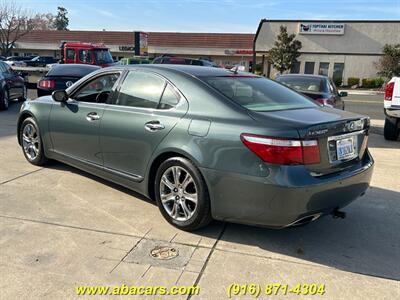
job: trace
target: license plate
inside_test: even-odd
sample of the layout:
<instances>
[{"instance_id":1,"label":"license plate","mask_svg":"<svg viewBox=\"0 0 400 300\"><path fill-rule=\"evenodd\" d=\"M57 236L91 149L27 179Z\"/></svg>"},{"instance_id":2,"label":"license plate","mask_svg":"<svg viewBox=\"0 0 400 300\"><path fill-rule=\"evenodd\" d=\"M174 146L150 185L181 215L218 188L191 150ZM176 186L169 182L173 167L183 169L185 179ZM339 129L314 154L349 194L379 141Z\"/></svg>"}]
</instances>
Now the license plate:
<instances>
[{"instance_id":1,"label":"license plate","mask_svg":"<svg viewBox=\"0 0 400 300\"><path fill-rule=\"evenodd\" d=\"M354 138L352 137L348 137L350 138L341 139L336 141L336 145L337 157L338 160L342 160L351 158L355 156Z\"/></svg>"}]
</instances>

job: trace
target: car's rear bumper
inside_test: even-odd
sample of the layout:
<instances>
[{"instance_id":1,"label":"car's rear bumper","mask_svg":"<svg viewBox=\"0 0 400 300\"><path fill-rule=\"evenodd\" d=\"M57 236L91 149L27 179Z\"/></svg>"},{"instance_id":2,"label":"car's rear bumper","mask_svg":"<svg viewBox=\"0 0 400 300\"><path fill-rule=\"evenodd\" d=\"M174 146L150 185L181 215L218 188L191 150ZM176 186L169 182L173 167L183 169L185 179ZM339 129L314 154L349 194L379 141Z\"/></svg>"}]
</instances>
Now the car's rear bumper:
<instances>
[{"instance_id":1,"label":"car's rear bumper","mask_svg":"<svg viewBox=\"0 0 400 300\"><path fill-rule=\"evenodd\" d=\"M42 89L38 87L37 88L37 96L39 97L43 96L52 95L52 92L55 90Z\"/></svg>"},{"instance_id":2,"label":"car's rear bumper","mask_svg":"<svg viewBox=\"0 0 400 300\"><path fill-rule=\"evenodd\" d=\"M287 167L282 167L280 172L288 172L290 167L292 174L287 174L287 184L282 184L282 174L267 177L267 178L228 173L202 168L200 168L208 184L210 193L212 214L215 219L248 224L256 224L271 227L284 227L304 217L315 214L320 215L330 214L336 209L344 207L362 195L369 186L373 170L373 160L368 151L366 151L363 160L345 171L321 177L313 177L303 166Z\"/></svg>"},{"instance_id":3,"label":"car's rear bumper","mask_svg":"<svg viewBox=\"0 0 400 300\"><path fill-rule=\"evenodd\" d=\"M385 115L393 118L400 118L400 106L394 106L390 108L386 108L384 109Z\"/></svg>"}]
</instances>

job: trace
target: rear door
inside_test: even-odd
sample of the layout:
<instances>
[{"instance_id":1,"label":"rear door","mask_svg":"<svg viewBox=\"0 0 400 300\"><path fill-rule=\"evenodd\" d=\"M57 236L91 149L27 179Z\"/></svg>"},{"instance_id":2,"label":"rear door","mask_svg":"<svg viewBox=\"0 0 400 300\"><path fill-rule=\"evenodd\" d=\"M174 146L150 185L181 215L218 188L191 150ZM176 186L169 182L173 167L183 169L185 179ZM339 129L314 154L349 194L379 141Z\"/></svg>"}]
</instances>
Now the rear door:
<instances>
[{"instance_id":1,"label":"rear door","mask_svg":"<svg viewBox=\"0 0 400 300\"><path fill-rule=\"evenodd\" d=\"M330 78L328 81L329 86L329 90L332 96L333 102L333 106L338 109L343 109L344 105L343 101L339 95L339 92L336 86L332 80Z\"/></svg>"},{"instance_id":2,"label":"rear door","mask_svg":"<svg viewBox=\"0 0 400 300\"><path fill-rule=\"evenodd\" d=\"M136 178L140 181L144 176L151 155L162 140L186 113L188 106L186 100L174 86L164 78L152 72L140 70L134 70L128 72L112 104L107 106L102 119L100 132L100 141L105 168Z\"/></svg>"}]
</instances>

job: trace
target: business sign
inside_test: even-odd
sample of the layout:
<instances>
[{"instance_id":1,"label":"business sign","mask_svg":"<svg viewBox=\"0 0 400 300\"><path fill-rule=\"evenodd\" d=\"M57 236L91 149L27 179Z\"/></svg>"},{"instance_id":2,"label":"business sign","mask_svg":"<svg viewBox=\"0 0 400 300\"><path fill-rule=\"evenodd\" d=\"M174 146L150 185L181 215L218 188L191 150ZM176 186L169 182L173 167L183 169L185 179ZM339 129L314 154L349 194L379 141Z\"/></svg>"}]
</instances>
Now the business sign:
<instances>
[{"instance_id":1,"label":"business sign","mask_svg":"<svg viewBox=\"0 0 400 300\"><path fill-rule=\"evenodd\" d=\"M142 32L136 32L134 33L135 41L135 55L142 56L148 56L148 33Z\"/></svg>"},{"instance_id":2,"label":"business sign","mask_svg":"<svg viewBox=\"0 0 400 300\"><path fill-rule=\"evenodd\" d=\"M253 50L243 49L225 49L225 51L224 51L226 55L251 55L253 54Z\"/></svg>"},{"instance_id":3,"label":"business sign","mask_svg":"<svg viewBox=\"0 0 400 300\"><path fill-rule=\"evenodd\" d=\"M119 48L119 51L129 52L133 52L135 51L135 47L132 45L119 45L118 50Z\"/></svg>"},{"instance_id":4,"label":"business sign","mask_svg":"<svg viewBox=\"0 0 400 300\"><path fill-rule=\"evenodd\" d=\"M344 33L345 24L341 23L300 23L299 26L299 33L301 34L330 35L343 35Z\"/></svg>"}]
</instances>

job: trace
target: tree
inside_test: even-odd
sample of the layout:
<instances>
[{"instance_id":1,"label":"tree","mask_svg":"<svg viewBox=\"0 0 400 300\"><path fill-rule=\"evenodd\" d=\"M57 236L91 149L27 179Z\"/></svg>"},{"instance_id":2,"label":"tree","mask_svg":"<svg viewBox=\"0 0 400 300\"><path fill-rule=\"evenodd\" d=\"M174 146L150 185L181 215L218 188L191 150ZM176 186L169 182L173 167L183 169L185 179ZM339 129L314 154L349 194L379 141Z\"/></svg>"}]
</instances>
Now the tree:
<instances>
[{"instance_id":1,"label":"tree","mask_svg":"<svg viewBox=\"0 0 400 300\"><path fill-rule=\"evenodd\" d=\"M14 46L16 41L29 32L35 28L38 24L34 20L29 12L11 1L2 1L0 4L0 48L2 55L7 56L9 55L11 50Z\"/></svg>"},{"instance_id":2,"label":"tree","mask_svg":"<svg viewBox=\"0 0 400 300\"><path fill-rule=\"evenodd\" d=\"M69 20L67 16L68 12L64 7L59 7L57 8L58 12L56 18L55 16L54 25L56 29L57 30L68 30Z\"/></svg>"},{"instance_id":3,"label":"tree","mask_svg":"<svg viewBox=\"0 0 400 300\"><path fill-rule=\"evenodd\" d=\"M281 73L285 71L290 69L297 60L300 55L299 51L302 46L301 42L295 39L295 34L288 34L286 27L280 25L280 32L274 44L274 47L270 49L267 55L267 59L273 66L276 69Z\"/></svg>"},{"instance_id":4,"label":"tree","mask_svg":"<svg viewBox=\"0 0 400 300\"><path fill-rule=\"evenodd\" d=\"M383 55L375 64L375 65L378 70L378 75L383 76L387 78L390 78L394 76L400 76L400 44L386 44L383 48Z\"/></svg>"},{"instance_id":5,"label":"tree","mask_svg":"<svg viewBox=\"0 0 400 300\"><path fill-rule=\"evenodd\" d=\"M55 17L53 14L49 13L45 14L37 14L32 18L32 22L34 23L35 30L54 30L55 28L54 22L55 18Z\"/></svg>"}]
</instances>

